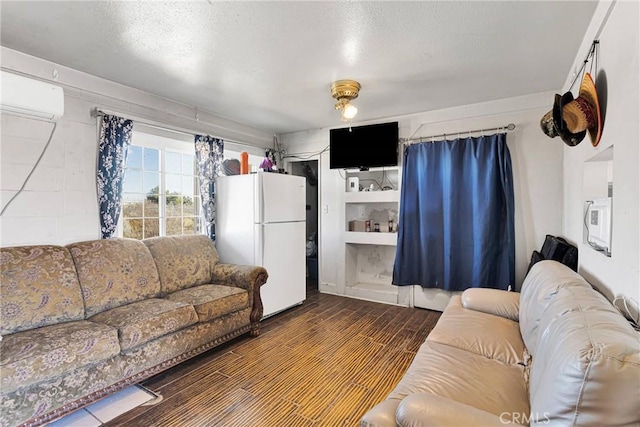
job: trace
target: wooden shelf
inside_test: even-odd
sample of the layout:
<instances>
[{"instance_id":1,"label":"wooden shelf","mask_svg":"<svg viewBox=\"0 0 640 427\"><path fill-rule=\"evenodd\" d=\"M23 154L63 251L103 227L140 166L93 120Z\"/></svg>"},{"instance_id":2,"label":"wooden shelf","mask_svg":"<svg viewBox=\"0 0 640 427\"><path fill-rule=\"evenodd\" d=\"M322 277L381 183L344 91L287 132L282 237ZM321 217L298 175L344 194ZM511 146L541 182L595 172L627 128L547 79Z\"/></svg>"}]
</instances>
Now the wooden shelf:
<instances>
[{"instance_id":1,"label":"wooden shelf","mask_svg":"<svg viewBox=\"0 0 640 427\"><path fill-rule=\"evenodd\" d=\"M397 171L399 170L399 166L388 166L384 167L372 167L367 170L362 171L358 169L345 169L346 174L363 174L369 172L384 172Z\"/></svg>"},{"instance_id":2,"label":"wooden shelf","mask_svg":"<svg viewBox=\"0 0 640 427\"><path fill-rule=\"evenodd\" d=\"M389 190L385 191L370 191L348 192L345 193L345 203L386 203L384 202L397 203L400 197L400 192L396 190Z\"/></svg>"},{"instance_id":3,"label":"wooden shelf","mask_svg":"<svg viewBox=\"0 0 640 427\"><path fill-rule=\"evenodd\" d=\"M381 232L345 232L345 242L355 244L364 244L379 245L396 246L397 242L397 233Z\"/></svg>"}]
</instances>

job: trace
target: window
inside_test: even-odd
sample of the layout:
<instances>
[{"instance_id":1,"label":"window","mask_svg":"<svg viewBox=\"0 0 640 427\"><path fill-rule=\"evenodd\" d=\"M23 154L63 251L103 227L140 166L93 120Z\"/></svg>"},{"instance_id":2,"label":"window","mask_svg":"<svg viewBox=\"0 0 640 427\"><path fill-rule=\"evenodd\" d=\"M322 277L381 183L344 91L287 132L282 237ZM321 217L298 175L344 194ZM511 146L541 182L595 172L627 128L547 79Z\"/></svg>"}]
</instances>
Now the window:
<instances>
[{"instance_id":1,"label":"window","mask_svg":"<svg viewBox=\"0 0 640 427\"><path fill-rule=\"evenodd\" d=\"M134 131L131 145L129 149L125 174L123 194L123 204L121 233L122 237L140 239L158 236L203 233L200 215L200 198L195 159L194 143L183 138L175 139L142 132Z\"/></svg>"}]
</instances>

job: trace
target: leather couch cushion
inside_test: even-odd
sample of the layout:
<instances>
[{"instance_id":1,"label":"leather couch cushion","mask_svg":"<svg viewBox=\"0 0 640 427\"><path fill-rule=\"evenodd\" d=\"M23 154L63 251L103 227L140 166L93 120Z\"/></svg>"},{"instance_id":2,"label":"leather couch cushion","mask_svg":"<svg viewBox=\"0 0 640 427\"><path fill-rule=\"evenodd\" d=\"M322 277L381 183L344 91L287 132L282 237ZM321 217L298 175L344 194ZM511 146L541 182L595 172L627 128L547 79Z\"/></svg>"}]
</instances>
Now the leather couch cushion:
<instances>
[{"instance_id":1,"label":"leather couch cushion","mask_svg":"<svg viewBox=\"0 0 640 427\"><path fill-rule=\"evenodd\" d=\"M90 318L89 320L108 325L117 329L121 350L125 351L136 347L162 336L181 329L197 322L197 315L192 305L172 301L154 298L118 307L101 313Z\"/></svg>"},{"instance_id":2,"label":"leather couch cushion","mask_svg":"<svg viewBox=\"0 0 640 427\"><path fill-rule=\"evenodd\" d=\"M72 257L67 248L58 246L43 245L21 247L3 248L0 252L0 269L2 285L0 287L0 334L4 335L39 327L77 320L83 320L85 314L81 291Z\"/></svg>"},{"instance_id":3,"label":"leather couch cushion","mask_svg":"<svg viewBox=\"0 0 640 427\"><path fill-rule=\"evenodd\" d=\"M117 330L109 326L83 320L57 324L29 330L5 336L0 343L0 373L2 392L6 393L21 387L26 387L32 384L50 379L83 366L95 364L114 356L120 352Z\"/></svg>"},{"instance_id":4,"label":"leather couch cushion","mask_svg":"<svg viewBox=\"0 0 640 427\"><path fill-rule=\"evenodd\" d=\"M396 418L396 411L402 400L387 398L365 413L360 422L360 427L397 427Z\"/></svg>"},{"instance_id":5,"label":"leather couch cushion","mask_svg":"<svg viewBox=\"0 0 640 427\"><path fill-rule=\"evenodd\" d=\"M160 294L160 284L155 263L149 251L143 243L136 239L112 239L81 242L68 245L74 259L84 298L86 316L90 317L103 311L137 301L155 297Z\"/></svg>"},{"instance_id":6,"label":"leather couch cushion","mask_svg":"<svg viewBox=\"0 0 640 427\"><path fill-rule=\"evenodd\" d=\"M496 427L529 425L526 421L527 417L520 415L513 415L507 412L502 413L498 416L465 404L431 394L419 393L409 396L401 401L397 409L396 416L397 426L404 427L443 426L470 427ZM517 419L518 423L511 422Z\"/></svg>"},{"instance_id":7,"label":"leather couch cushion","mask_svg":"<svg viewBox=\"0 0 640 427\"><path fill-rule=\"evenodd\" d=\"M544 329L539 327L540 320L559 289L567 287L581 287L591 289L591 287L581 276L562 264L555 261L545 260L535 264L526 276L521 289L519 319L521 336L530 354L535 358L538 348L538 340Z\"/></svg>"},{"instance_id":8,"label":"leather couch cushion","mask_svg":"<svg viewBox=\"0 0 640 427\"><path fill-rule=\"evenodd\" d=\"M505 412L523 414L529 414L528 395L522 366L506 364L498 360L492 359L461 349L432 341L426 341L421 347L406 373L394 390L389 394L388 399L402 399L414 393L430 393L465 404L498 416Z\"/></svg>"},{"instance_id":9,"label":"leather couch cushion","mask_svg":"<svg viewBox=\"0 0 640 427\"><path fill-rule=\"evenodd\" d=\"M449 304L442 314L437 324L427 337L427 341L441 343L509 364L523 363L525 347L520 335L519 323L503 317L463 308L460 295L452 296Z\"/></svg>"},{"instance_id":10,"label":"leather couch cushion","mask_svg":"<svg viewBox=\"0 0 640 427\"><path fill-rule=\"evenodd\" d=\"M586 286L567 286L556 291L538 320L537 352L532 359L530 378L530 393L532 414L546 414L548 418L559 425L602 426L607 425L637 425L640 421L638 406L640 399L640 344L637 333L604 296Z\"/></svg>"},{"instance_id":11,"label":"leather couch cushion","mask_svg":"<svg viewBox=\"0 0 640 427\"><path fill-rule=\"evenodd\" d=\"M515 321L519 321L519 303L520 293L486 288L471 288L465 290L461 295L462 307L499 316Z\"/></svg>"},{"instance_id":12,"label":"leather couch cushion","mask_svg":"<svg viewBox=\"0 0 640 427\"><path fill-rule=\"evenodd\" d=\"M193 286L211 283L212 271L219 259L217 251L213 243L206 235L185 235L183 236L171 236L150 238L143 241L150 251L156 263L161 284L163 294L169 294Z\"/></svg>"},{"instance_id":13,"label":"leather couch cushion","mask_svg":"<svg viewBox=\"0 0 640 427\"><path fill-rule=\"evenodd\" d=\"M229 286L208 284L189 288L175 292L167 296L169 300L192 305L195 309L198 316L199 322L205 322L223 315L239 310L248 306L249 300L248 292L244 289Z\"/></svg>"}]
</instances>

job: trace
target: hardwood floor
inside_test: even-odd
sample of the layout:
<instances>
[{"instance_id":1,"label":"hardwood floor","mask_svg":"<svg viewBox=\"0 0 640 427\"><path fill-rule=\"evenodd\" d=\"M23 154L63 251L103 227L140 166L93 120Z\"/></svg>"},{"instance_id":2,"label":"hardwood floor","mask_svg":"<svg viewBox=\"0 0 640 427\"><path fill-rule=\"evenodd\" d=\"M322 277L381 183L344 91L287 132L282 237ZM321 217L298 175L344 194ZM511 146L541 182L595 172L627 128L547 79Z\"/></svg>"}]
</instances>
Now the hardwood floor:
<instances>
[{"instance_id":1,"label":"hardwood floor","mask_svg":"<svg viewBox=\"0 0 640 427\"><path fill-rule=\"evenodd\" d=\"M184 363L143 383L148 388L162 394L164 401L153 406L139 407L110 422L104 426L287 426L356 426L364 413L387 395L406 371L416 352L440 316L439 312L399 307L323 294L308 287L306 303L265 320L259 338L244 336Z\"/></svg>"}]
</instances>

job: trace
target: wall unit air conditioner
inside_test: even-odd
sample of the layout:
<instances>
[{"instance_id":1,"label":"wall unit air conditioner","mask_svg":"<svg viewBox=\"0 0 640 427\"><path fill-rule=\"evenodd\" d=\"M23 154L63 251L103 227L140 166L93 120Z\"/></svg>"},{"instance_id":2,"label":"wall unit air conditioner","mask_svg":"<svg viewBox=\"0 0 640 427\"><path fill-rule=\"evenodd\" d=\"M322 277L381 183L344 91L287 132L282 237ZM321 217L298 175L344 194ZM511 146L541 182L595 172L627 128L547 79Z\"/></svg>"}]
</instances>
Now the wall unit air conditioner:
<instances>
[{"instance_id":1,"label":"wall unit air conditioner","mask_svg":"<svg viewBox=\"0 0 640 427\"><path fill-rule=\"evenodd\" d=\"M37 80L8 72L2 71L0 77L0 112L14 114L23 116L55 121L62 117L64 113L64 95L61 87Z\"/></svg>"}]
</instances>

